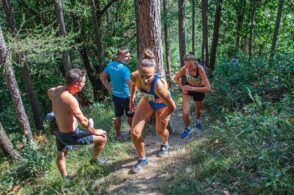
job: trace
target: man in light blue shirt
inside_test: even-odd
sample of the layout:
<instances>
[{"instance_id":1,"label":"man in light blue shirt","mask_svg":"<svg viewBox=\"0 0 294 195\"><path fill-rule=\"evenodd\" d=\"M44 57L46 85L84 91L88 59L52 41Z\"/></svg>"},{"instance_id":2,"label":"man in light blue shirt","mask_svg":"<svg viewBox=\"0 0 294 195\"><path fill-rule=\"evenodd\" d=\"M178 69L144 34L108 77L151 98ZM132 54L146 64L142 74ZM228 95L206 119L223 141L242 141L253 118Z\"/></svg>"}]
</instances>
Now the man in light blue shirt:
<instances>
[{"instance_id":1,"label":"man in light blue shirt","mask_svg":"<svg viewBox=\"0 0 294 195\"><path fill-rule=\"evenodd\" d=\"M121 116L125 113L128 118L128 124L131 126L133 114L129 112L129 104L130 88L131 84L130 79L130 71L127 65L130 60L130 54L129 49L125 48L119 48L117 54L117 59L108 64L101 75L100 74L100 79L102 83L108 91L112 93L114 105L115 115L114 125L116 132L116 137L118 140L122 140L122 136L120 128L121 128ZM110 78L111 84L108 82L107 78Z\"/></svg>"}]
</instances>

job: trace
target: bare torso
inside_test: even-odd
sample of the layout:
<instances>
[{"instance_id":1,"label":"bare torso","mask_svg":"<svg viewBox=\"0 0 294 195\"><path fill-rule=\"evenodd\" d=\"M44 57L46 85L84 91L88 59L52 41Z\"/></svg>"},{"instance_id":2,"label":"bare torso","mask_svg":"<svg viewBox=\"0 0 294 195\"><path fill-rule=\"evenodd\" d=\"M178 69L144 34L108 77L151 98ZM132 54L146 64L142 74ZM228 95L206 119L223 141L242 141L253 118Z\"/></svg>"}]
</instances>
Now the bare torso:
<instances>
[{"instance_id":1,"label":"bare torso","mask_svg":"<svg viewBox=\"0 0 294 195\"><path fill-rule=\"evenodd\" d=\"M51 89L50 92L52 104L52 109L55 115L56 121L60 132L65 133L67 133L75 131L78 125L77 119L74 116L68 105L69 99L74 98L75 100L75 97L71 94L69 92L64 86L59 86Z\"/></svg>"}]
</instances>

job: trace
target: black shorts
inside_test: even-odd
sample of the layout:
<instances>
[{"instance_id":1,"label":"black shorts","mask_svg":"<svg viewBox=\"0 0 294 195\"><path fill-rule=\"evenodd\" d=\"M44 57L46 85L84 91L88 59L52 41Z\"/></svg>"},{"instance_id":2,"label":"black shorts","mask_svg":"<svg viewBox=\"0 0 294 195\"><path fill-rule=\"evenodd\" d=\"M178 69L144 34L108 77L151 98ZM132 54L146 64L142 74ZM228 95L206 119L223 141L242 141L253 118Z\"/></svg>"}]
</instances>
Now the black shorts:
<instances>
[{"instance_id":1,"label":"black shorts","mask_svg":"<svg viewBox=\"0 0 294 195\"><path fill-rule=\"evenodd\" d=\"M88 131L81 131L77 128L74 132L66 133L60 133L56 134L56 141L57 149L59 152L63 152L66 150L72 149L72 145L87 145L93 143L93 135Z\"/></svg>"},{"instance_id":2,"label":"black shorts","mask_svg":"<svg viewBox=\"0 0 294 195\"><path fill-rule=\"evenodd\" d=\"M188 95L193 97L193 100L196 101L203 101L204 97L205 97L205 93L202 92L188 91Z\"/></svg>"},{"instance_id":3,"label":"black shorts","mask_svg":"<svg viewBox=\"0 0 294 195\"><path fill-rule=\"evenodd\" d=\"M114 107L115 113L115 117L121 117L125 112L126 116L131 117L133 116L133 113L128 113L129 109L129 100L130 102L129 98L121 98L114 96L113 97Z\"/></svg>"}]
</instances>

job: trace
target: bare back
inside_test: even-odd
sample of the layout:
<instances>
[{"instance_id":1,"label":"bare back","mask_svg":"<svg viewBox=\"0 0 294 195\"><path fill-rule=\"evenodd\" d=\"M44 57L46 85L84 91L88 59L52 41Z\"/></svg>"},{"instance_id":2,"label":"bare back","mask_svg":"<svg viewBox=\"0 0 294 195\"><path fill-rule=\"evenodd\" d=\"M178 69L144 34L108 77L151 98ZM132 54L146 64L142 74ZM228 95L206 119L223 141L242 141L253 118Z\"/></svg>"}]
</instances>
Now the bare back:
<instances>
[{"instance_id":1,"label":"bare back","mask_svg":"<svg viewBox=\"0 0 294 195\"><path fill-rule=\"evenodd\" d=\"M75 118L73 113L70 108L70 103L73 102L77 102L76 98L71 94L69 92L64 86L57 86L59 87L52 88L48 90L48 95L52 102L52 109L55 115L56 121L60 132L65 133L67 133L75 131L78 125L77 119Z\"/></svg>"}]
</instances>

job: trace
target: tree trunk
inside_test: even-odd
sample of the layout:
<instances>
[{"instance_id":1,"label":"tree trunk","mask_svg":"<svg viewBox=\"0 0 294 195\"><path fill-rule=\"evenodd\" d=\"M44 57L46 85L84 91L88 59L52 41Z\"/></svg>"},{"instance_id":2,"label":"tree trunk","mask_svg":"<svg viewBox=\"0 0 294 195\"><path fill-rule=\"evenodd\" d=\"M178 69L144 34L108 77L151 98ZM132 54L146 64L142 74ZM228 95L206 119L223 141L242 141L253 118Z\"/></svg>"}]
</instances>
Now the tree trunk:
<instances>
[{"instance_id":1,"label":"tree trunk","mask_svg":"<svg viewBox=\"0 0 294 195\"><path fill-rule=\"evenodd\" d=\"M255 14L256 8L256 0L252 0L251 3L250 21L250 32L249 36L248 49L248 54L250 58L252 55L252 49L253 37L254 21Z\"/></svg>"},{"instance_id":2,"label":"tree trunk","mask_svg":"<svg viewBox=\"0 0 294 195\"><path fill-rule=\"evenodd\" d=\"M22 72L22 76L24 81L24 85L26 90L32 111L34 120L34 123L37 130L41 133L45 130L44 129L42 118L41 111L38 101L36 97L35 91L33 87L32 82L29 71L29 68L27 64L26 63L23 65Z\"/></svg>"},{"instance_id":3,"label":"tree trunk","mask_svg":"<svg viewBox=\"0 0 294 195\"><path fill-rule=\"evenodd\" d=\"M213 34L213 38L211 46L210 59L210 68L212 72L214 69L216 56L218 43L219 35L219 30L221 17L222 5L222 0L219 0L217 3L216 11L215 12L214 29Z\"/></svg>"},{"instance_id":4,"label":"tree trunk","mask_svg":"<svg viewBox=\"0 0 294 195\"><path fill-rule=\"evenodd\" d=\"M170 45L169 41L168 32L169 29L167 23L167 11L166 6L167 0L163 0L163 7L164 23L164 34L165 50L165 58L167 69L168 75L167 80L168 78L169 85L171 88L171 80L172 80L171 76L171 72L170 55Z\"/></svg>"},{"instance_id":5,"label":"tree trunk","mask_svg":"<svg viewBox=\"0 0 294 195\"><path fill-rule=\"evenodd\" d=\"M55 0L54 2L55 14L57 18L57 22L59 27L59 30L58 35L61 36L65 36L66 34L64 19L63 14L61 2L61 0ZM63 51L62 54L62 58L65 74L66 76L71 67L71 63L69 51Z\"/></svg>"},{"instance_id":6,"label":"tree trunk","mask_svg":"<svg viewBox=\"0 0 294 195\"><path fill-rule=\"evenodd\" d=\"M208 44L208 0L202 0L202 28L203 44L203 48L204 54L202 54L204 57L204 65L208 65L209 67L209 61Z\"/></svg>"},{"instance_id":7,"label":"tree trunk","mask_svg":"<svg viewBox=\"0 0 294 195\"><path fill-rule=\"evenodd\" d=\"M186 53L185 35L185 0L179 0L178 3L178 27L179 45L179 49L180 61L181 67L185 65L184 64L183 58Z\"/></svg>"},{"instance_id":8,"label":"tree trunk","mask_svg":"<svg viewBox=\"0 0 294 195\"><path fill-rule=\"evenodd\" d=\"M34 89L32 83L28 65L25 63L22 70L22 76L24 83L25 88L29 98L30 104L32 111L36 129L41 133L44 129L43 123L42 121L40 108L36 97ZM13 8L9 0L2 0L3 5L11 34L14 38L16 35L16 24L14 16ZM16 55L17 57L17 61L20 65L21 64L25 58L23 53L20 53Z\"/></svg>"},{"instance_id":9,"label":"tree trunk","mask_svg":"<svg viewBox=\"0 0 294 195\"><path fill-rule=\"evenodd\" d=\"M236 6L235 6L237 18L237 23L236 34L235 47L235 51L238 52L240 47L240 42L241 34L243 25L244 15L246 14L244 14L246 6L246 0L240 0Z\"/></svg>"},{"instance_id":10,"label":"tree trunk","mask_svg":"<svg viewBox=\"0 0 294 195\"><path fill-rule=\"evenodd\" d=\"M271 48L270 53L270 62L275 54L276 43L277 41L278 35L280 24L282 13L283 6L284 2L284 0L279 0L278 9L277 15L275 23L275 27L273 36Z\"/></svg>"},{"instance_id":11,"label":"tree trunk","mask_svg":"<svg viewBox=\"0 0 294 195\"><path fill-rule=\"evenodd\" d=\"M100 10L99 5L99 4L100 3L95 0L91 0L92 2L92 17L94 30L95 40L96 50L96 54L98 58L98 66L96 66L96 72L99 73L102 71L102 67L103 49L102 40L101 29L101 16L100 14L98 19L97 9L99 13Z\"/></svg>"},{"instance_id":12,"label":"tree trunk","mask_svg":"<svg viewBox=\"0 0 294 195\"><path fill-rule=\"evenodd\" d=\"M195 53L195 0L191 0L192 17L192 51L194 55Z\"/></svg>"},{"instance_id":13,"label":"tree trunk","mask_svg":"<svg viewBox=\"0 0 294 195\"><path fill-rule=\"evenodd\" d=\"M11 34L14 35L16 34L16 24L14 16L13 7L11 5L10 0L2 0L2 3L4 10L7 20L9 28Z\"/></svg>"},{"instance_id":14,"label":"tree trunk","mask_svg":"<svg viewBox=\"0 0 294 195\"><path fill-rule=\"evenodd\" d=\"M136 18L138 34L138 41L140 54L144 49L149 48L154 52L156 59L156 60L158 67L158 73L165 78L165 73L163 65L162 54L161 31L160 7L160 0L135 0Z\"/></svg>"},{"instance_id":15,"label":"tree trunk","mask_svg":"<svg viewBox=\"0 0 294 195\"><path fill-rule=\"evenodd\" d=\"M24 134L29 142L33 141L32 140L32 134L28 118L25 111L20 93L18 87L15 77L13 69L8 59L8 53L3 35L1 25L0 27L0 57L1 55L0 63L0 67L4 66L6 78L6 82L10 92L16 111L17 116L20 126L24 133Z\"/></svg>"},{"instance_id":16,"label":"tree trunk","mask_svg":"<svg viewBox=\"0 0 294 195\"><path fill-rule=\"evenodd\" d=\"M101 93L99 96L99 91L102 91L102 87L101 82L98 77L95 70L94 69L90 62L88 55L86 46L82 46L82 48L78 50L81 56L82 60L87 72L87 74L92 85L93 93L95 102L96 101L101 101L104 99L101 95Z\"/></svg>"},{"instance_id":17,"label":"tree trunk","mask_svg":"<svg viewBox=\"0 0 294 195\"><path fill-rule=\"evenodd\" d=\"M0 144L1 148L5 154L7 154L12 160L16 161L20 159L21 157L17 151L15 150L14 149L12 144L3 127L1 121L0 124Z\"/></svg>"}]
</instances>

